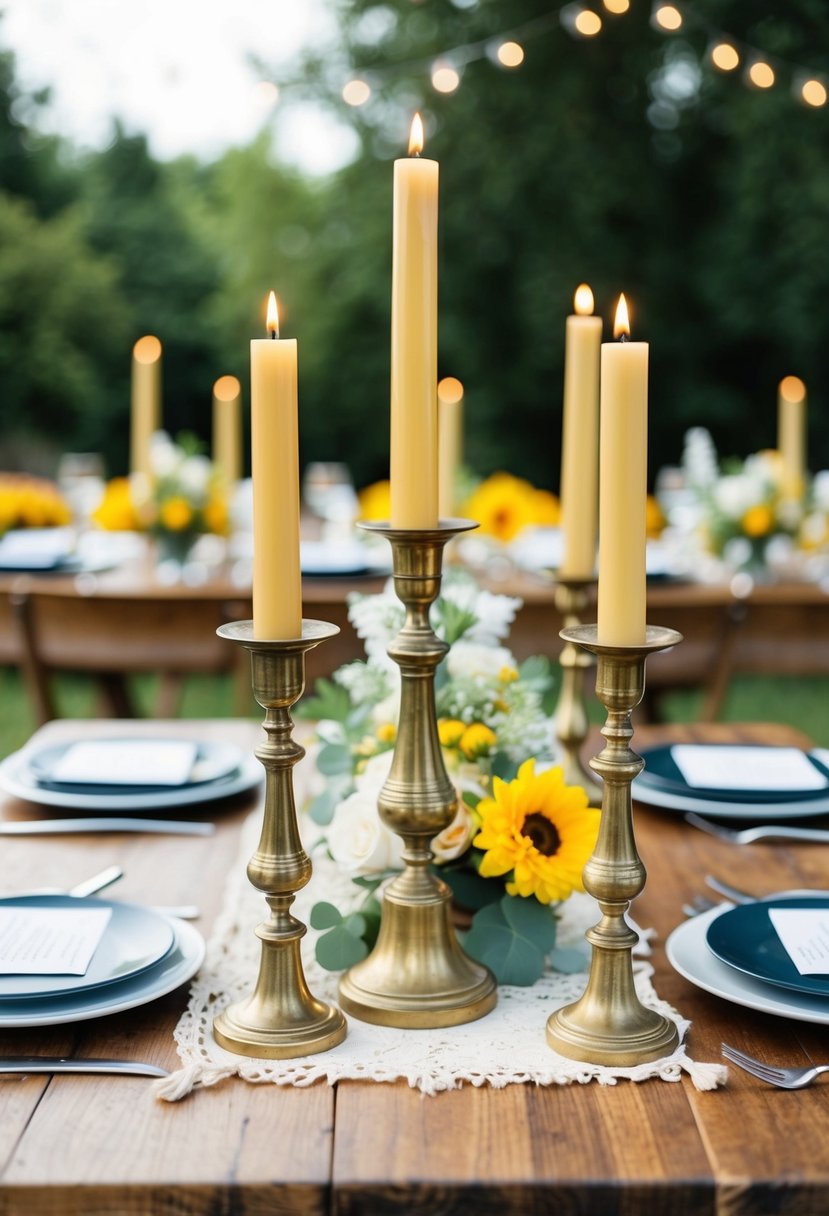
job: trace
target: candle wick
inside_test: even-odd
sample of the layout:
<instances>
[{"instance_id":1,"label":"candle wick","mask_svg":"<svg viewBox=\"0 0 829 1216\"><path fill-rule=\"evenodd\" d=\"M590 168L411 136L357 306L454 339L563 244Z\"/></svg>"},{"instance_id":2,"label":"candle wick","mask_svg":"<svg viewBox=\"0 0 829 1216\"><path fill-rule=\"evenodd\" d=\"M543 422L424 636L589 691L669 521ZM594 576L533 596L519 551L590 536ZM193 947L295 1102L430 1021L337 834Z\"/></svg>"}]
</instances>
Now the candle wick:
<instances>
[{"instance_id":1,"label":"candle wick","mask_svg":"<svg viewBox=\"0 0 829 1216\"><path fill-rule=\"evenodd\" d=\"M270 334L272 340L276 340L277 334L277 333L276 329L271 329Z\"/></svg>"},{"instance_id":2,"label":"candle wick","mask_svg":"<svg viewBox=\"0 0 829 1216\"><path fill-rule=\"evenodd\" d=\"M620 342L623 343L627 342L629 339L628 335L626 333L622 333L620 336Z\"/></svg>"}]
</instances>

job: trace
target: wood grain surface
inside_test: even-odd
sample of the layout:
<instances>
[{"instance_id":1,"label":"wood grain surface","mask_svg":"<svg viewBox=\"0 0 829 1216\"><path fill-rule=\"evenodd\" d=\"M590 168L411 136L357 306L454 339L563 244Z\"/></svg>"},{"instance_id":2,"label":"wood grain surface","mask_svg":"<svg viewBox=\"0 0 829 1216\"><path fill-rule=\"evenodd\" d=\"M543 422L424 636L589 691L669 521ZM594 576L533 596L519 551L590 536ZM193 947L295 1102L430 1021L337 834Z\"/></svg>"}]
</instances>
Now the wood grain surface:
<instances>
[{"instance_id":1,"label":"wood grain surface","mask_svg":"<svg viewBox=\"0 0 829 1216\"><path fill-rule=\"evenodd\" d=\"M413 1214L575 1214L633 1216L822 1216L829 1208L829 1085L795 1093L775 1090L732 1068L726 1088L699 1094L689 1082L460 1089L428 1098L402 1084L351 1082L292 1090L231 1080L172 1105L157 1102L145 1078L47 1077L0 1080L0 1213L4 1216L261 1213ZM790 886L829 886L829 846L760 844L739 848L692 830L677 816L641 806L636 811L637 842L648 872L647 886L634 907L636 922L657 928L655 989L693 1021L689 1052L698 1060L717 1060L723 1039L773 1062L829 1058L826 1028L791 1022L731 1005L692 986L665 964L663 942L682 917L681 904L704 890L704 875L711 872L758 893ZM127 873L112 895L150 902L197 902L204 912L199 926L206 934L221 904L224 881L237 855L239 826L256 797L191 811L215 819L219 830L213 838L135 836L1 839L0 895L39 885L67 886L115 860ZM0 1052L128 1056L176 1067L172 1030L186 1002L186 987L140 1009L71 1026L0 1032ZM803 737L784 727L712 725L640 729L634 745L681 739L801 743ZM132 724L133 729L228 740L250 749L259 729L248 722ZM52 723L39 736L52 741L78 731L78 723ZM38 808L6 799L0 806L3 815L40 815ZM82 726L97 733L125 728L110 722ZM542 1040L546 1010L538 1010Z\"/></svg>"}]
</instances>

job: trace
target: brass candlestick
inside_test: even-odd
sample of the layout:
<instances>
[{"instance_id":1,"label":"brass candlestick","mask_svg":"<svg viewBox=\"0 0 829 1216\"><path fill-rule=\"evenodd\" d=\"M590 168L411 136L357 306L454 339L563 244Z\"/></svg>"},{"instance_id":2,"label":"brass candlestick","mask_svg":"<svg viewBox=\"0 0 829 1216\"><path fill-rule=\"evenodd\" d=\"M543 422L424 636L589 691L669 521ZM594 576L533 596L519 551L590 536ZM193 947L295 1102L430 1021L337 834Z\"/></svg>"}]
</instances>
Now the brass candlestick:
<instances>
[{"instance_id":1,"label":"brass candlestick","mask_svg":"<svg viewBox=\"0 0 829 1216\"><path fill-rule=\"evenodd\" d=\"M450 919L451 890L430 872L430 840L452 821L456 808L456 792L446 773L437 731L434 689L435 670L449 649L430 628L429 609L439 593L444 545L452 537L475 526L470 520L443 520L433 529L395 529L386 524L361 524L363 528L387 536L392 548L395 592L406 607L406 622L387 652L402 670L399 726L390 773L377 801L381 820L404 839L404 870L385 890L379 937L371 954L344 974L339 989L343 1009L366 1022L405 1027L440 1027L463 1023L483 1016L496 1004L496 982L488 969L469 958L459 946Z\"/></svg>"},{"instance_id":2,"label":"brass candlestick","mask_svg":"<svg viewBox=\"0 0 829 1216\"><path fill-rule=\"evenodd\" d=\"M631 952L639 937L624 919L631 900L644 888L646 874L634 842L631 803L631 783L645 764L629 745L632 736L631 713L644 695L646 657L681 642L681 634L669 628L648 627L643 645L613 646L600 644L595 624L562 630L562 639L584 647L598 657L596 691L608 714L603 733L608 745L589 763L604 781L601 822L595 851L584 868L584 888L598 900L603 919L585 934L593 949L588 984L580 1000L553 1013L547 1023L547 1043L561 1055L593 1063L628 1066L650 1061L670 1053L678 1043L677 1027L670 1019L640 1004L634 987Z\"/></svg>"},{"instance_id":3,"label":"brass candlestick","mask_svg":"<svg viewBox=\"0 0 829 1216\"><path fill-rule=\"evenodd\" d=\"M564 753L561 765L566 784L581 786L587 793L590 807L601 807L603 793L602 787L585 768L581 754L590 727L586 709L585 682L586 673L595 664L592 655L582 647L566 639L559 657L562 681L554 718L556 738ZM590 587L595 585L595 579L579 580L561 578L555 590L555 606L562 615L564 631L579 627L588 601Z\"/></svg>"},{"instance_id":4,"label":"brass candlestick","mask_svg":"<svg viewBox=\"0 0 829 1216\"><path fill-rule=\"evenodd\" d=\"M237 1054L274 1059L291 1058L325 1051L344 1040L347 1022L338 1008L317 1000L309 991L302 967L299 944L307 929L289 912L296 893L310 881L312 865L299 836L291 770L306 752L292 737L293 724L289 708L302 696L305 679L305 652L340 632L336 626L323 621L303 620L300 638L281 640L254 639L252 620L221 625L217 633L250 650L254 697L266 712L263 725L267 738L254 752L266 770L264 819L259 844L246 869L251 884L264 893L271 916L255 930L262 943L259 975L252 995L228 1007L214 1019L214 1037L221 1046Z\"/></svg>"}]
</instances>

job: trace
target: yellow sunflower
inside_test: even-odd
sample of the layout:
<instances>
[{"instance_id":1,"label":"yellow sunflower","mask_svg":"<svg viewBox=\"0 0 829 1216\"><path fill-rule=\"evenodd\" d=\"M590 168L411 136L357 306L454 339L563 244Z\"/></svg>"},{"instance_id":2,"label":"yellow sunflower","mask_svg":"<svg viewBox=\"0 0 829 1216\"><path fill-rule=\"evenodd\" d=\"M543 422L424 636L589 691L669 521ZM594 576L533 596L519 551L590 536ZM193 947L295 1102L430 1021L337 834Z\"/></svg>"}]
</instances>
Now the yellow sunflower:
<instances>
[{"instance_id":1,"label":"yellow sunflower","mask_svg":"<svg viewBox=\"0 0 829 1216\"><path fill-rule=\"evenodd\" d=\"M535 522L535 490L529 482L504 472L498 472L491 475L476 488L463 507L463 514L477 521L482 532L495 537L502 542L509 542L524 528Z\"/></svg>"},{"instance_id":2,"label":"yellow sunflower","mask_svg":"<svg viewBox=\"0 0 829 1216\"><path fill-rule=\"evenodd\" d=\"M390 519L390 483L387 479L373 483L360 490L358 495L360 518L367 521L382 521Z\"/></svg>"},{"instance_id":3,"label":"yellow sunflower","mask_svg":"<svg viewBox=\"0 0 829 1216\"><path fill-rule=\"evenodd\" d=\"M588 807L587 795L580 786L565 786L561 768L555 767L536 775L534 759L529 759L520 768L517 776L510 784L493 777L493 797L481 800L476 809L481 821L481 830L471 843L484 852L479 872L484 878L512 874L505 888L510 895L535 896L542 905L565 899L575 890L583 890L582 870L595 846L600 818L599 812Z\"/></svg>"}]
</instances>

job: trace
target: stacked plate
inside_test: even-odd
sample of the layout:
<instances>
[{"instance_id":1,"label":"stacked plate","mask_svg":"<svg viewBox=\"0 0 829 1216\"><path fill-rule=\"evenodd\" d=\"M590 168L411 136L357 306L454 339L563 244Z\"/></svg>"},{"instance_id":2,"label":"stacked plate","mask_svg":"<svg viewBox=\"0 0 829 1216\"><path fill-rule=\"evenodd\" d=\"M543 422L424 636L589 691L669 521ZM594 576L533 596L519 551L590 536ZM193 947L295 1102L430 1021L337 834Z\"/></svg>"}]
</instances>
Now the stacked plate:
<instances>
[{"instance_id":1,"label":"stacked plate","mask_svg":"<svg viewBox=\"0 0 829 1216\"><path fill-rule=\"evenodd\" d=\"M829 1025L829 973L802 975L792 961L775 929L770 914L774 909L796 909L829 914L829 895L787 896L783 895L737 906L725 904L686 921L675 929L666 942L667 956L673 967L696 986L736 1004L796 1020Z\"/></svg>"},{"instance_id":2,"label":"stacked plate","mask_svg":"<svg viewBox=\"0 0 829 1216\"><path fill-rule=\"evenodd\" d=\"M82 908L106 910L110 914L107 926L84 975L51 975L0 974L0 1028L23 1027L58 1024L90 1019L136 1007L163 996L191 978L202 963L205 951L205 941L194 927L142 906L96 899L79 899L66 895L29 895L0 900L0 909L44 909L58 911Z\"/></svg>"},{"instance_id":3,"label":"stacked plate","mask_svg":"<svg viewBox=\"0 0 829 1216\"><path fill-rule=\"evenodd\" d=\"M723 819L779 822L784 819L803 818L829 814L829 752L820 748L804 754L792 748L725 744L721 745L664 745L641 750L646 767L633 783L633 796L639 802L682 813L690 811ZM733 758L733 771L737 779L722 786L696 783L692 785L676 761L681 752L683 757L696 753L714 758L717 773L728 773ZM756 778L763 772L769 773L769 783L765 788ZM740 786L739 773L746 775L745 785Z\"/></svg>"},{"instance_id":4,"label":"stacked plate","mask_svg":"<svg viewBox=\"0 0 829 1216\"><path fill-rule=\"evenodd\" d=\"M83 737L78 740L47 746L28 746L6 758L0 765L0 786L14 796L46 806L83 809L84 813L105 812L138 812L195 805L230 796L254 787L265 778L262 766L253 754L243 754L239 748L228 744L207 743L194 745L185 769L173 778L161 772L160 754L171 747L171 740L142 738L96 739ZM89 767L72 765L73 753L81 747L93 752L100 760ZM115 762L110 771L104 761L108 750ZM146 758L130 769L129 758L139 756ZM152 763L154 748L159 758L159 764Z\"/></svg>"}]
</instances>

